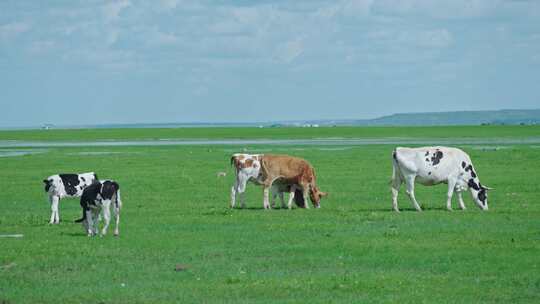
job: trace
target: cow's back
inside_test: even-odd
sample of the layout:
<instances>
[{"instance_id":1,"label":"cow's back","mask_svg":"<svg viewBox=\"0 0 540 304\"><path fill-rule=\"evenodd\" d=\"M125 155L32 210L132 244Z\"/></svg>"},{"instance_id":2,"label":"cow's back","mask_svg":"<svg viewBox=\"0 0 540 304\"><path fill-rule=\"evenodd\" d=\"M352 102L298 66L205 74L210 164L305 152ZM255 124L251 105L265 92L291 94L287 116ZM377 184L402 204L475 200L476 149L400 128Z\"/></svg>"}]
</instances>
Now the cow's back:
<instances>
[{"instance_id":1,"label":"cow's back","mask_svg":"<svg viewBox=\"0 0 540 304\"><path fill-rule=\"evenodd\" d=\"M437 146L431 147L405 148L399 147L395 149L394 156L400 171L407 174L416 174L418 183L429 185L444 182L452 175L458 175L462 169L460 165L463 161L470 163L470 159L465 152L457 148Z\"/></svg>"},{"instance_id":2,"label":"cow's back","mask_svg":"<svg viewBox=\"0 0 540 304\"><path fill-rule=\"evenodd\" d=\"M265 178L276 178L280 177L288 181L299 183L301 179L307 179L306 182L311 182L314 178L314 174L312 166L305 160L300 158L284 155L271 155L266 154L262 159L262 168Z\"/></svg>"}]
</instances>

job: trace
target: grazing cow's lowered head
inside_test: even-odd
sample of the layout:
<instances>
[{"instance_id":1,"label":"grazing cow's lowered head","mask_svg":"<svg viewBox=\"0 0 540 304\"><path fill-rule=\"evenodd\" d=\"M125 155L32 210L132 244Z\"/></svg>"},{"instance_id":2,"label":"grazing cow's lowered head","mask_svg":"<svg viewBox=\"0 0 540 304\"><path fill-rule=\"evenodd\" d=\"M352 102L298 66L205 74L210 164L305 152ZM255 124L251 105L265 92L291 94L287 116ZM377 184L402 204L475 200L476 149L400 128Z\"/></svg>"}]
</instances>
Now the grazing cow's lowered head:
<instances>
[{"instance_id":1,"label":"grazing cow's lowered head","mask_svg":"<svg viewBox=\"0 0 540 304\"><path fill-rule=\"evenodd\" d=\"M310 198L313 204L316 208L320 208L320 204L321 198L326 197L328 194L325 192L320 191L318 187L316 186L312 187L310 187L310 191L309 192Z\"/></svg>"},{"instance_id":2,"label":"grazing cow's lowered head","mask_svg":"<svg viewBox=\"0 0 540 304\"><path fill-rule=\"evenodd\" d=\"M472 164L470 161L468 163L465 159L461 164L461 166L465 172L464 171L464 175L467 179L467 186L470 190L473 199L479 208L483 210L488 210L488 190L491 190L491 188L481 184Z\"/></svg>"}]
</instances>

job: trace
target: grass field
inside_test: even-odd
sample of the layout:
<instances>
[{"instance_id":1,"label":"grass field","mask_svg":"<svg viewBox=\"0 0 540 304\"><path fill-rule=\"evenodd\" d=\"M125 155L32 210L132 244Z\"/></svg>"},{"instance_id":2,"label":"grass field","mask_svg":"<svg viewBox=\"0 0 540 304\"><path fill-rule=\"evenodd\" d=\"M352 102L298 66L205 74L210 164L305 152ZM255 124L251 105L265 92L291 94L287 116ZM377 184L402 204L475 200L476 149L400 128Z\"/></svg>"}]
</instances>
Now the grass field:
<instances>
[{"instance_id":1,"label":"grass field","mask_svg":"<svg viewBox=\"0 0 540 304\"><path fill-rule=\"evenodd\" d=\"M467 210L445 211L445 186L417 187L417 198L426 211L416 213L402 190L400 197L401 214L392 213L389 186L392 145L342 146L219 146L114 147L40 148L39 154L0 158L0 234L24 234L24 238L0 238L0 303L373 303L540 303L540 203L538 199L540 172L540 145L503 145L493 149L473 145L459 146L471 155L482 183L494 188L489 197L490 212L481 212L466 194ZM230 154L247 148L247 152L284 153L306 158L316 167L319 187L331 195L322 201L322 209L262 210L262 189L248 185L247 209L228 209L233 172L229 164ZM46 176L61 172L81 172L94 171L102 178L113 178L120 182L124 204L119 237L87 238L81 225L71 222L81 214L78 201L65 199L60 204L61 224L48 225L50 210L41 181ZM372 128L274 129L276 133L262 129L268 138L287 138L288 129L292 138L337 137L428 137L433 139L455 137L468 129L468 137L493 137L518 138L540 136L539 127L432 127L426 128ZM0 132L0 139L45 140L75 140L154 138L253 138L260 129L213 129L30 131ZM226 177L216 177L221 170L228 173ZM186 268L175 272L177 264Z\"/></svg>"},{"instance_id":2,"label":"grass field","mask_svg":"<svg viewBox=\"0 0 540 304\"><path fill-rule=\"evenodd\" d=\"M147 129L75 129L0 131L0 140L8 140L65 141L110 140L141 140L164 139L300 139L327 138L517 138L540 137L540 127L536 126L456 126L446 127L435 126L431 127L350 127L292 128L236 128L232 127L226 128L191 128Z\"/></svg>"}]
</instances>

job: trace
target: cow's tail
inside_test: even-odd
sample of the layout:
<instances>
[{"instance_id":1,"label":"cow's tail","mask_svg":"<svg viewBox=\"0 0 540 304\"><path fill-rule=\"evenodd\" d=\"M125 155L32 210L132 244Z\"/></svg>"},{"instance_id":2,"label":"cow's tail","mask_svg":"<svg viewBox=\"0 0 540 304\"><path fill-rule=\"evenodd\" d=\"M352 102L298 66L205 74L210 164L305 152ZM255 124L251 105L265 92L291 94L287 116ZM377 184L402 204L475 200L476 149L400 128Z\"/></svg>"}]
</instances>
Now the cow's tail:
<instances>
[{"instance_id":1,"label":"cow's tail","mask_svg":"<svg viewBox=\"0 0 540 304\"><path fill-rule=\"evenodd\" d=\"M86 213L84 208L82 208L82 217L78 219L77 219L73 222L77 223L80 223L86 220Z\"/></svg>"},{"instance_id":2,"label":"cow's tail","mask_svg":"<svg viewBox=\"0 0 540 304\"><path fill-rule=\"evenodd\" d=\"M399 166L397 158L397 148L393 150L392 155L392 177L389 183L391 186L393 182L397 177L398 179L400 174L399 170Z\"/></svg>"}]
</instances>

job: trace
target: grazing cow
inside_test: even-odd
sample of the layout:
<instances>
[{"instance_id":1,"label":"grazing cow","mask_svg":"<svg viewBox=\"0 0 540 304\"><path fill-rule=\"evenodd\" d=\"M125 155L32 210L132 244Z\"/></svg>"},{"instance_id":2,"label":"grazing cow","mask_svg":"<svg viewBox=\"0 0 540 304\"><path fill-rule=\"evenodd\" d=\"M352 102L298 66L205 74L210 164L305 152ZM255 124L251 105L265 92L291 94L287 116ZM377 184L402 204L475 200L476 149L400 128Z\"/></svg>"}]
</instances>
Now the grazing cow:
<instances>
[{"instance_id":1,"label":"grazing cow","mask_svg":"<svg viewBox=\"0 0 540 304\"><path fill-rule=\"evenodd\" d=\"M234 208L236 204L236 197L238 193L240 195L241 207L245 209L245 202L244 193L246 189L247 182L251 181L252 182L258 185L262 184L260 173L261 164L260 163L260 159L262 158L262 154L250 154L238 153L232 155L231 160L231 165L233 165L235 169L235 183L231 189L231 208Z\"/></svg>"},{"instance_id":2,"label":"grazing cow","mask_svg":"<svg viewBox=\"0 0 540 304\"><path fill-rule=\"evenodd\" d=\"M60 220L58 206L60 199L67 197L80 197L86 187L93 183L98 178L94 172L88 172L90 173L74 174L59 174L50 176L46 179L43 180L45 187L45 192L47 192L51 206L51 211L50 224L58 224Z\"/></svg>"},{"instance_id":3,"label":"grazing cow","mask_svg":"<svg viewBox=\"0 0 540 304\"><path fill-rule=\"evenodd\" d=\"M267 154L260 157L262 183L264 190L264 198L263 205L265 209L270 209L269 198L269 190L275 181L280 180L289 185L296 185L301 189L306 208L310 208L307 202L309 196L315 208L320 208L320 199L328 194L320 191L316 184L316 176L313 167L305 160L300 158L283 155L273 155ZM289 202L289 206L291 205L290 201L294 198L296 191L291 191Z\"/></svg>"},{"instance_id":4,"label":"grazing cow","mask_svg":"<svg viewBox=\"0 0 540 304\"><path fill-rule=\"evenodd\" d=\"M414 191L414 186L415 182L429 186L444 183L448 184L447 201L447 209L452 211L451 202L452 196L455 191L458 196L460 209L464 210L465 206L460 192L470 189L474 201L481 210L488 210L487 192L490 188L481 184L479 178L467 153L457 148L443 147L434 147L404 148L398 147L393 152L392 197L393 209L399 213L397 198L400 186L404 182L406 185L406 191L415 208L421 212L421 208L415 198Z\"/></svg>"},{"instance_id":5,"label":"grazing cow","mask_svg":"<svg viewBox=\"0 0 540 304\"><path fill-rule=\"evenodd\" d=\"M241 202L241 207L244 208L245 204L244 194L247 182L251 181L255 184L259 185L263 185L265 181L261 169L261 160L266 156L262 154L248 154L238 153L231 156L231 164L235 167L236 178L235 183L231 189L231 207L234 208L236 204L236 197L239 193ZM289 192L289 198L288 205L289 209L292 208L292 201L294 200L297 206L305 208L304 197L301 186L285 179L276 178L271 184L274 201L277 195L279 195L283 206L283 192Z\"/></svg>"},{"instance_id":6,"label":"grazing cow","mask_svg":"<svg viewBox=\"0 0 540 304\"><path fill-rule=\"evenodd\" d=\"M81 197L80 204L83 210L83 217L82 221L88 236L97 235L99 218L100 213L103 212L104 224L100 235L105 235L107 231L110 221L110 208L111 202L114 202L115 228L114 233L115 237L119 235L119 215L122 204L120 193L120 188L117 182L109 180L104 180L100 181L96 181L85 189Z\"/></svg>"}]
</instances>

